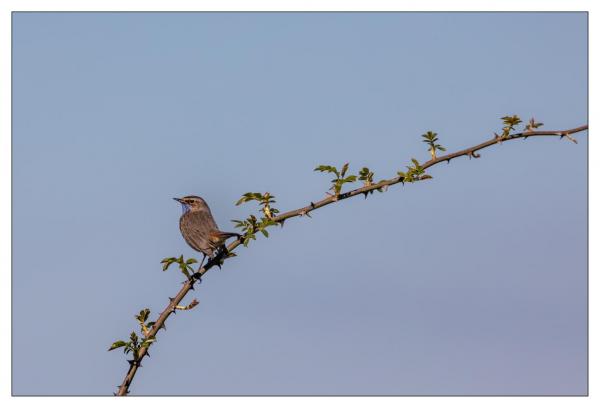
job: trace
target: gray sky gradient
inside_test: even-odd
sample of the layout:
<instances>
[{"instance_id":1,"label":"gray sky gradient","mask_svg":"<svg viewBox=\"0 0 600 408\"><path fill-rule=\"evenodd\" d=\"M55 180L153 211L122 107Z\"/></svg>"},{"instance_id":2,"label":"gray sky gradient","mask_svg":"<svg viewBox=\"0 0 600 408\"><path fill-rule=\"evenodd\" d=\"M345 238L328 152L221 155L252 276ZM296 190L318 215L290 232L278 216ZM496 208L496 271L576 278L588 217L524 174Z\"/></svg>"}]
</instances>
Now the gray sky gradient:
<instances>
[{"instance_id":1,"label":"gray sky gradient","mask_svg":"<svg viewBox=\"0 0 600 408\"><path fill-rule=\"evenodd\" d=\"M182 276L173 271L161 272L159 261L166 256L197 256L180 236L177 224L181 209L170 197L196 193L206 199L221 229L232 230L230 220L247 216L256 206L233 206L246 191L269 191L277 197L277 208L288 211L324 197L330 177L311 171L317 165L350 162L352 172L369 165L378 178L390 178L414 157L424 161L428 156L419 135L433 129L450 152L481 142L502 127L499 118L509 113L539 119L549 128L568 128L587 123L587 16L583 13L560 14L244 13L67 13L15 13L13 22L13 393L18 395L61 394L112 394L128 366L122 353L105 351L112 341L127 337L136 324L132 316L145 306L158 313L181 286ZM432 169L433 180L325 207L309 218L295 219L238 253L222 270L212 270L193 294L201 303L195 310L173 316L132 385L132 394L174 395L243 394L585 394L587 390L587 134L580 134L578 145L552 138L519 141L483 150L481 160L462 159Z\"/></svg>"}]
</instances>

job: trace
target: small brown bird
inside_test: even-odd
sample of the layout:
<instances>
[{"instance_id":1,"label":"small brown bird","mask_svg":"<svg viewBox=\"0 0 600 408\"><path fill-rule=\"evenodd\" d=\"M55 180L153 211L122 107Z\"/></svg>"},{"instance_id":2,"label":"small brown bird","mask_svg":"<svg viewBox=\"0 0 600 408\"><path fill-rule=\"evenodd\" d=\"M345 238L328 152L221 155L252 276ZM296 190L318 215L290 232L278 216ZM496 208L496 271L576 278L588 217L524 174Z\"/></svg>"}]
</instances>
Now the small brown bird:
<instances>
[{"instance_id":1,"label":"small brown bird","mask_svg":"<svg viewBox=\"0 0 600 408\"><path fill-rule=\"evenodd\" d=\"M191 247L197 251L202 252L204 256L200 265L202 265L206 257L212 258L214 252L221 249L226 251L225 243L228 238L235 237L241 237L240 234L220 231L215 222L208 206L204 200L200 197L192 195L173 199L182 204L183 212L179 223L181 233L185 240Z\"/></svg>"}]
</instances>

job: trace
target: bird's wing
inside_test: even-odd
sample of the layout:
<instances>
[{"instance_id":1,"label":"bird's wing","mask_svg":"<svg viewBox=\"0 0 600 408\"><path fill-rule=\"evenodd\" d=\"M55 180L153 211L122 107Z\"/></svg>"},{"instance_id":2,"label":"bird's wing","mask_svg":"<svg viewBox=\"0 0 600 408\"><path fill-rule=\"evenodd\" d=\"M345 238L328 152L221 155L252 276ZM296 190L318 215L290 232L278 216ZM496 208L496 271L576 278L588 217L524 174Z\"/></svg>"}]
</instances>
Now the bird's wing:
<instances>
[{"instance_id":1,"label":"bird's wing","mask_svg":"<svg viewBox=\"0 0 600 408\"><path fill-rule=\"evenodd\" d=\"M219 230L212 216L209 212L201 211L195 211L189 213L190 217L190 221L195 225L201 226L204 228L201 230L207 232L213 230Z\"/></svg>"},{"instance_id":2,"label":"bird's wing","mask_svg":"<svg viewBox=\"0 0 600 408\"><path fill-rule=\"evenodd\" d=\"M210 256L212 252L212 248L210 232L216 230L216 225L210 214L198 211L200 212L188 212L181 217L180 226L185 239L192 248L208 254Z\"/></svg>"}]
</instances>

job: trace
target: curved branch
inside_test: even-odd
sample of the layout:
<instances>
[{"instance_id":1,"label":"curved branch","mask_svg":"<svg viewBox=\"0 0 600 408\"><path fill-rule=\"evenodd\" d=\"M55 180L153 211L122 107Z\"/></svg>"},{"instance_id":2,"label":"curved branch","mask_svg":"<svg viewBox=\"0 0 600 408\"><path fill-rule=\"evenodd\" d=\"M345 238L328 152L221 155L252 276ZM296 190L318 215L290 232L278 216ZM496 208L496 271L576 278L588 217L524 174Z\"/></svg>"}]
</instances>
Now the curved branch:
<instances>
[{"instance_id":1,"label":"curved branch","mask_svg":"<svg viewBox=\"0 0 600 408\"><path fill-rule=\"evenodd\" d=\"M477 152L493 145L512 140L531 137L552 136L565 137L573 142L578 143L569 135L588 130L587 124L573 129L561 130L535 131L531 130L504 136L497 136L480 144L459 151L435 158L423 163L422 168L426 169L445 161L449 161L462 156L479 157ZM290 218L306 215L315 210L330 204L372 191L390 186L404 181L403 177L398 176L388 180L383 180L368 186L364 186L336 196L331 196L316 202L312 202L307 206L287 212L271 219L276 222L282 222ZM190 280L185 282L175 297L171 298L168 305L159 316L154 325L145 338L150 339L155 337L161 328L166 328L165 323L169 316L176 311L179 304L190 290L194 290L194 284L209 270L221 261L217 259L210 261L193 275ZM148 347L139 348L137 359L129 360L130 367L116 395L120 396L127 395L132 381L141 362L148 353ZM244 241L242 236L228 246L226 250L231 251L239 246Z\"/></svg>"}]
</instances>

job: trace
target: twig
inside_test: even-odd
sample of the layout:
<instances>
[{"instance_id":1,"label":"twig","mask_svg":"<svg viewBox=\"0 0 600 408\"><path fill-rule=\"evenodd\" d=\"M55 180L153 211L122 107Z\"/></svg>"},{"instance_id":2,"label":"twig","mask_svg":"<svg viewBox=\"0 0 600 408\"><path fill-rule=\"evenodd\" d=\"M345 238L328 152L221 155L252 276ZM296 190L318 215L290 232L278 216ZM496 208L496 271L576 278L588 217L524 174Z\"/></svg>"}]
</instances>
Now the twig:
<instances>
[{"instance_id":1,"label":"twig","mask_svg":"<svg viewBox=\"0 0 600 408\"><path fill-rule=\"evenodd\" d=\"M452 159L464 156L479 158L478 151L503 142L522 138L546 136L552 136L565 137L572 141L577 142L569 135L587 130L588 126L584 125L579 127L567 130L526 131L504 136L497 136L478 145L452 153L434 158L424 163L421 168L426 169L445 161L449 163ZM382 188L386 189L390 186L405 181L399 176L391 179L382 181L355 189L337 196L331 195L320 201L312 202L307 206L281 214L272 218L273 221L281 223L287 219L305 215L310 217L309 213L319 208L362 194ZM182 308L179 304L200 278L214 266L219 266L222 259L217 258L208 263L186 281L175 297L170 299L169 305L164 309L145 338L154 338L160 329L165 327L165 323L169 316L177 310ZM139 348L137 359L131 360L129 369L116 395L123 396L129 394L129 387L143 359L148 353L148 347ZM227 247L229 253L243 242L243 235Z\"/></svg>"}]
</instances>

